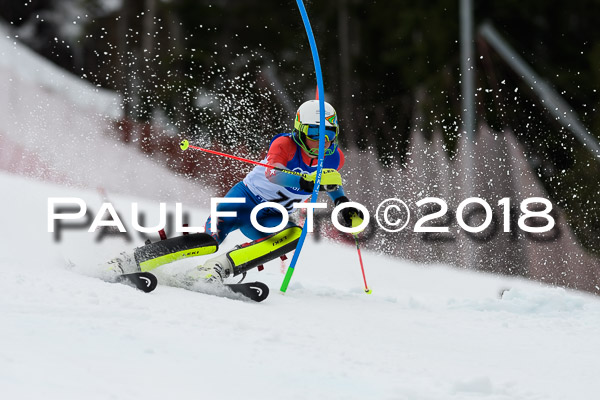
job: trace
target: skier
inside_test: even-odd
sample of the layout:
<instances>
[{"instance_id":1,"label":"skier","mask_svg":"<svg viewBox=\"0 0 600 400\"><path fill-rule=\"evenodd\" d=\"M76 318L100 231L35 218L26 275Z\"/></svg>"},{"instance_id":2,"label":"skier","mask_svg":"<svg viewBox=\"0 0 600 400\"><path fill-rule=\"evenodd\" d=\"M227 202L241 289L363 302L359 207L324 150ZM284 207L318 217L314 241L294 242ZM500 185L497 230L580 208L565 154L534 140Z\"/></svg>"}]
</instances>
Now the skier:
<instances>
[{"instance_id":1,"label":"skier","mask_svg":"<svg viewBox=\"0 0 600 400\"><path fill-rule=\"evenodd\" d=\"M302 229L290 221L284 229L276 234L268 235L253 226L250 217L252 209L257 205L264 202L275 202L281 204L290 213L294 212L293 204L307 200L313 192L317 168L320 116L318 100L311 100L302 104L296 112L293 132L277 134L272 140L263 163L303 174L292 174L262 166L256 166L242 181L238 183L226 194L226 198L236 197L245 199L245 203L220 203L216 211L235 211L238 216L218 218L215 231L211 229L211 217L206 222L205 231L210 233L220 245L232 231L239 230L253 242L236 247L232 251L209 260L192 271L193 278L202 279L208 282L221 282L228 276L237 275L295 249ZM336 111L329 103L325 102L325 126L324 161L320 190L326 190L336 206L349 200L344 193L341 177L338 171L344 164L344 155L338 146L339 127ZM257 222L264 227L274 227L281 224L282 218L280 211L270 208L263 208L256 216ZM352 226L353 217L355 226L361 223L364 217L361 211L351 206L340 211L346 226ZM236 251L244 256L236 258Z\"/></svg>"},{"instance_id":2,"label":"skier","mask_svg":"<svg viewBox=\"0 0 600 400\"><path fill-rule=\"evenodd\" d=\"M185 273L181 278L184 284L191 286L198 281L221 284L225 278L242 274L251 269L294 250L301 234L301 229L290 221L281 231L269 235L254 227L251 221L251 213L254 207L265 202L274 202L280 204L291 214L294 210L293 204L307 200L313 192L316 176L319 141L320 114L318 100L311 100L302 104L296 113L293 132L277 134L272 140L263 163L279 169L256 166L242 181L238 183L226 194L225 198L244 198L244 203L231 203L221 202L217 207L218 212L235 212L237 216L218 218L213 231L211 217L207 219L205 229L207 233L195 238L191 235L170 239L170 246L157 242L136 249L133 254L126 253L108 262L108 269L120 275L140 271L146 272L177 259L192 250L197 255L213 253L231 232L239 230L252 241L235 247L230 251L213 258ZM345 195L339 170L344 164L344 156L338 145L339 126L336 112L330 104L325 103L325 126L324 161L319 190L326 190L336 206L349 200ZM283 218L279 210L264 207L256 215L257 222L264 227L270 228L279 226ZM363 222L363 212L353 207L347 207L340 212L346 226L357 226Z\"/></svg>"}]
</instances>

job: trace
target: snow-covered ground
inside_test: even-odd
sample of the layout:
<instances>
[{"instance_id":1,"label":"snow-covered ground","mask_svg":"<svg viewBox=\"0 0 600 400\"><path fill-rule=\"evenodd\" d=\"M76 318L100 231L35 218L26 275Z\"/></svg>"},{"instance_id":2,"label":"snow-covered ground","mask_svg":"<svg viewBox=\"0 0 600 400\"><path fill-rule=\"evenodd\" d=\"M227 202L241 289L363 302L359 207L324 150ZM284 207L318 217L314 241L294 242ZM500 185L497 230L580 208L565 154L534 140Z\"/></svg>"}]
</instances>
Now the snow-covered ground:
<instances>
[{"instance_id":1,"label":"snow-covered ground","mask_svg":"<svg viewBox=\"0 0 600 400\"><path fill-rule=\"evenodd\" d=\"M47 197L82 197L96 213L101 202L96 192L56 186L0 173L0 186L4 188L0 218L2 233L0 260L0 391L3 399L187 399L362 399L596 399L600 390L600 338L600 298L530 282L437 266L419 266L367 252L363 254L371 295L363 294L360 269L354 247L307 240L288 292L282 296L278 290L283 278L280 260L269 263L263 272L251 271L248 280L262 280L271 286L271 296L261 304L215 297L161 285L149 295L123 285L107 283L93 277L99 273L96 264L124 249L142 244L136 236L131 244L115 237L96 243L96 235L83 230L66 232L59 244L47 230ZM136 200L149 212L159 208L152 202L116 196L110 199L126 217L129 203ZM158 272L162 280L175 270L192 266L204 258L181 261ZM192 224L201 224L208 211L192 209ZM243 240L238 234L225 241L223 251ZM69 259L77 265L69 270L64 259ZM497 294L509 288L501 300Z\"/></svg>"}]
</instances>

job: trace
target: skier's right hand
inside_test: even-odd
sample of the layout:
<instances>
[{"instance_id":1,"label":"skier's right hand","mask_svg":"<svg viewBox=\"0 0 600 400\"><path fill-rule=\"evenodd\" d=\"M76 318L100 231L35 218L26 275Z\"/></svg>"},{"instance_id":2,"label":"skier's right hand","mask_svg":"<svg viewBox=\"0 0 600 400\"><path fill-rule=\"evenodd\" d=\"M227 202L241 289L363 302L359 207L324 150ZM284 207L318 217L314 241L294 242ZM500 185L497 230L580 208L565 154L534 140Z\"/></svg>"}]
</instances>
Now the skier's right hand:
<instances>
[{"instance_id":1,"label":"skier's right hand","mask_svg":"<svg viewBox=\"0 0 600 400\"><path fill-rule=\"evenodd\" d=\"M364 217L362 211L354 207L348 207L341 210L340 215L341 213L345 226L348 227L355 228L363 223ZM336 207L340 204L345 203L350 201L346 196L342 196L336 199L334 203ZM354 234L360 233L359 231Z\"/></svg>"},{"instance_id":2,"label":"skier's right hand","mask_svg":"<svg viewBox=\"0 0 600 400\"><path fill-rule=\"evenodd\" d=\"M322 171L320 185L321 183L320 190L331 191L336 190L338 186L342 186L342 181L341 176L337 170L329 168L324 168ZM314 185L316 178L316 171L310 174L304 174L300 179L300 187L303 191L308 192L312 192L314 189Z\"/></svg>"}]
</instances>

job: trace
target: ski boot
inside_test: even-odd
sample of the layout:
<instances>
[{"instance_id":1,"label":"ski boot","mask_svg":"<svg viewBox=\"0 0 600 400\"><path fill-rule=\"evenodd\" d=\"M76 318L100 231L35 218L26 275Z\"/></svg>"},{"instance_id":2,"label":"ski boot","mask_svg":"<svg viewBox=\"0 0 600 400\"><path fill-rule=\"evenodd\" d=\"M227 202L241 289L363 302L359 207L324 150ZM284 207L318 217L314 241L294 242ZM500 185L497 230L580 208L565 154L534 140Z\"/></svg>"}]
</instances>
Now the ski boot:
<instances>
[{"instance_id":1,"label":"ski boot","mask_svg":"<svg viewBox=\"0 0 600 400\"><path fill-rule=\"evenodd\" d=\"M203 264L195 268L192 272L193 278L196 280L202 280L208 283L215 284L223 284L224 279L228 278L229 276L233 275L233 265L229 259L227 253L208 260Z\"/></svg>"},{"instance_id":2,"label":"ski boot","mask_svg":"<svg viewBox=\"0 0 600 400\"><path fill-rule=\"evenodd\" d=\"M133 253L124 251L120 253L120 255L112 259L105 264L105 270L108 270L110 275L118 276L131 273L140 272L140 268L136 261Z\"/></svg>"},{"instance_id":3,"label":"ski boot","mask_svg":"<svg viewBox=\"0 0 600 400\"><path fill-rule=\"evenodd\" d=\"M293 226L273 235L234 247L233 249L226 253L206 261L205 263L186 273L190 280L203 280L208 283L218 283L222 284L224 279L232 276L236 276L244 273L251 269L277 258L295 249L301 233L301 229L297 226Z\"/></svg>"}]
</instances>

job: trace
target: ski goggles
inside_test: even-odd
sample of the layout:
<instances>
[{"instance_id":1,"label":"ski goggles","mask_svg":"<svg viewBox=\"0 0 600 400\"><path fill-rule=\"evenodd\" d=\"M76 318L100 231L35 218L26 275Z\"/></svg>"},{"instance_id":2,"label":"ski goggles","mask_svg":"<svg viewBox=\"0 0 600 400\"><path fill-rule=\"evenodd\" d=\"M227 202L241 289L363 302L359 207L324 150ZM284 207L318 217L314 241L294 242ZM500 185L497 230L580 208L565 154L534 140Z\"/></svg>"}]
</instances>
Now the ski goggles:
<instances>
[{"instance_id":1,"label":"ski goggles","mask_svg":"<svg viewBox=\"0 0 600 400\"><path fill-rule=\"evenodd\" d=\"M309 139L313 140L318 141L320 136L319 129L319 125L309 125L297 124L300 125L296 127L299 131L305 134ZM335 140L337 136L338 132L338 128L331 126L325 126L325 140L331 142Z\"/></svg>"}]
</instances>

